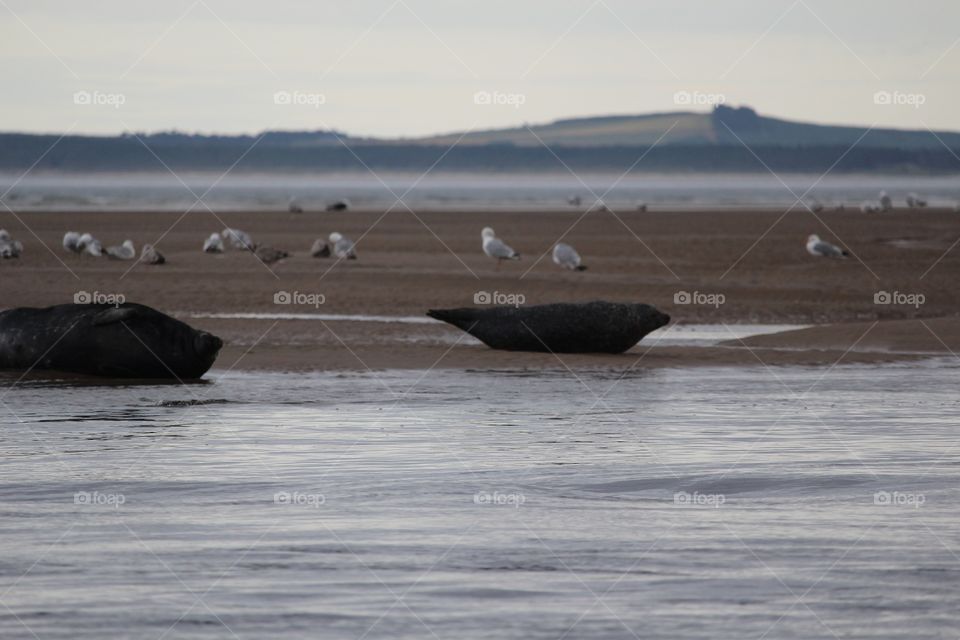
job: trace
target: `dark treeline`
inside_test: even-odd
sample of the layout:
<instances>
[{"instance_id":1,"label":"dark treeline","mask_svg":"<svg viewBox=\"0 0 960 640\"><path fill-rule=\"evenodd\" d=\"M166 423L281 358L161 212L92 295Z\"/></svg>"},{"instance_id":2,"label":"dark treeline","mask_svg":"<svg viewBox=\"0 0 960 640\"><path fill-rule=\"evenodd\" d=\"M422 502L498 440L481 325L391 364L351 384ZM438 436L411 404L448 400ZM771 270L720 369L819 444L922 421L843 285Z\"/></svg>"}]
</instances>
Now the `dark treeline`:
<instances>
[{"instance_id":1,"label":"dark treeline","mask_svg":"<svg viewBox=\"0 0 960 640\"><path fill-rule=\"evenodd\" d=\"M624 171L646 154L633 170L640 172L765 172L764 164L776 172L825 172L835 164L834 172L874 172L926 174L960 173L960 150L937 149L849 148L845 145L803 146L758 146L748 149L739 144L643 147L520 147L500 145L447 147L426 145L349 142L349 148L340 144L290 144L281 137L263 140L252 148L254 137L150 136L143 141L131 136L110 138L66 137L56 144L57 136L0 134L0 171L23 171L36 164L33 170L75 172L165 171L164 163L175 171L225 171L236 162L235 171L259 172L362 171L367 166L375 170L425 171L442 157L434 170L459 171L564 171L564 163L575 171Z\"/></svg>"}]
</instances>

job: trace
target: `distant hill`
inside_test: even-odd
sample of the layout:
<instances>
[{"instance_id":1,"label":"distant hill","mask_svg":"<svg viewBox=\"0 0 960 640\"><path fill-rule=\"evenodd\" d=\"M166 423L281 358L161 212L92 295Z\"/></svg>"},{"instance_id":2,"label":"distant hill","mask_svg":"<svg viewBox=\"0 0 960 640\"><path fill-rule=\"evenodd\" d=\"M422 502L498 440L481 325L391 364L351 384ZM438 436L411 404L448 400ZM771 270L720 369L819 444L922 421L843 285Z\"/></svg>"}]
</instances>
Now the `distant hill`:
<instances>
[{"instance_id":1,"label":"distant hill","mask_svg":"<svg viewBox=\"0 0 960 640\"><path fill-rule=\"evenodd\" d=\"M863 136L858 146L877 148L922 149L943 150L942 143L928 130L871 129L856 127L809 124L761 116L749 107L734 108L720 105L710 113L688 112L671 112L642 115L592 117L560 120L546 124L470 132L463 137L461 144L508 144L518 146L538 146L542 144L578 147L617 146L646 146L656 143L670 145L713 145L740 144L740 140L751 146L816 146L851 145ZM458 132L404 141L410 143L433 144L451 144L462 135ZM942 141L952 148L960 148L960 132L936 132Z\"/></svg>"},{"instance_id":2,"label":"distant hill","mask_svg":"<svg viewBox=\"0 0 960 640\"><path fill-rule=\"evenodd\" d=\"M454 147L461 134L449 134L412 139L357 138L335 131L269 131L259 135L216 136L170 132L108 136L66 136L0 133L0 171L118 172L131 171L205 171L314 172L382 170L413 171L564 171L563 163L578 171L624 171L643 157L635 171L662 172L763 172L768 168L789 172L878 172L920 174L960 174L960 133L863 128L806 124L761 116L751 109L721 106L709 113L682 112L568 119L546 124L467 133Z\"/></svg>"}]
</instances>

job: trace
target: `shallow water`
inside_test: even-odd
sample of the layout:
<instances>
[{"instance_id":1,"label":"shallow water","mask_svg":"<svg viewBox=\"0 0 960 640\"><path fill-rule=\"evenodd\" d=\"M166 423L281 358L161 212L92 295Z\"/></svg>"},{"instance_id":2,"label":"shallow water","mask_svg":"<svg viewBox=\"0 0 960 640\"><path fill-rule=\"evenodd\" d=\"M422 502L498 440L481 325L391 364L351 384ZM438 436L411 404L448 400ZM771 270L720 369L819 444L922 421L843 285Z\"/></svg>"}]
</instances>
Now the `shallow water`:
<instances>
[{"instance_id":1,"label":"shallow water","mask_svg":"<svg viewBox=\"0 0 960 640\"><path fill-rule=\"evenodd\" d=\"M211 373L207 384L126 386L26 381L0 391L6 420L0 476L0 638L826 638L956 638L960 622L960 533L957 512L960 449L957 445L958 360L892 366L710 368L613 371L458 371L304 374Z\"/></svg>"},{"instance_id":2,"label":"shallow water","mask_svg":"<svg viewBox=\"0 0 960 640\"><path fill-rule=\"evenodd\" d=\"M766 208L791 207L800 193L830 206L844 202L855 210L863 200L874 200L885 189L900 207L909 192L918 192L929 199L930 206L952 207L960 198L960 189L955 176L840 175L798 174L655 174L587 173L575 177L558 167L554 174L434 173L424 176L419 173L308 173L300 175L185 173L177 177L166 172L123 174L0 174L0 191L9 191L4 200L15 210L182 210L195 206L197 195L204 194L204 204L215 209L248 210L285 210L292 194L307 211L323 210L327 203L347 197L353 206L373 209L391 207L402 194L404 203L417 209L470 210L568 208L581 211L601 195L605 203L619 212L635 210L639 201L661 210L743 207ZM567 197L580 195L582 207L568 206Z\"/></svg>"}]
</instances>

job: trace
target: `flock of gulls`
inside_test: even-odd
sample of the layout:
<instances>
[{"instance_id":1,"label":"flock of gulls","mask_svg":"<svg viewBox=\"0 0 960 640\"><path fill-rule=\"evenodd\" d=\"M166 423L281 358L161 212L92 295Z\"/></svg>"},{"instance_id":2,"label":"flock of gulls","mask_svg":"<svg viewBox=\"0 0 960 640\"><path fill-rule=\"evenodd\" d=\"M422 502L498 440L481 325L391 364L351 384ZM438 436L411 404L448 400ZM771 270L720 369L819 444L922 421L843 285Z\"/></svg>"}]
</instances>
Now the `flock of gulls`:
<instances>
[{"instance_id":1,"label":"flock of gulls","mask_svg":"<svg viewBox=\"0 0 960 640\"><path fill-rule=\"evenodd\" d=\"M291 256L287 251L254 242L250 234L239 229L226 228L221 232L212 234L203 242L202 249L204 253L221 254L228 248L249 251L265 264L272 264ZM128 261L136 259L137 253L133 241L127 238L121 244L104 248L101 242L91 234L68 231L63 238L63 249L74 254ZM316 258L336 257L341 260L357 260L355 241L338 232L331 232L327 239L319 238L311 246L310 255ZM486 227L481 231L482 249L485 255L496 260L497 270L504 260L519 260L521 255L497 235L492 228ZM559 241L552 249L552 260L557 266L574 271L585 271L587 267L574 247ZM809 236L806 245L807 252L813 256L831 258L845 258L850 254L842 248L824 241L814 234ZM0 229L0 259L20 258L24 245L4 229ZM881 191L877 199L863 202L859 209L865 213L887 212L894 209L894 201L885 191ZM139 261L152 266L166 263L165 257L151 244L144 244L141 249ZM905 199L906 206L911 209L926 208L928 200L915 193L908 193ZM326 205L326 210L340 212L348 210L351 206L347 200L339 200ZM806 202L807 209L815 213L824 210L824 205L814 199ZM295 198L291 196L288 205L289 212L300 213L304 211ZM580 196L570 196L567 203L578 205L582 203ZM647 211L646 203L640 203L637 210ZM606 205L599 201L594 208L607 209ZM844 204L836 205L834 210L844 210ZM954 209L960 211L960 204Z\"/></svg>"}]
</instances>

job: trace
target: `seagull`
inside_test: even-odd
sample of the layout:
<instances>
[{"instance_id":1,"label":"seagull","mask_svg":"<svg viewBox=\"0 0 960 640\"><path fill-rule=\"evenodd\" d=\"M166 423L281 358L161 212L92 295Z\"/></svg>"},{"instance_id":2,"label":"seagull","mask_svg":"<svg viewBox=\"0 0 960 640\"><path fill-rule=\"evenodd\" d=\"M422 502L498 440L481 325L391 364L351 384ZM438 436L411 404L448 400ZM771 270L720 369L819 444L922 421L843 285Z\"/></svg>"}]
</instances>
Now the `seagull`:
<instances>
[{"instance_id":1,"label":"seagull","mask_svg":"<svg viewBox=\"0 0 960 640\"><path fill-rule=\"evenodd\" d=\"M822 241L815 233L809 236L806 246L807 251L812 255L820 257L840 258L847 257L850 253L832 244Z\"/></svg>"},{"instance_id":2,"label":"seagull","mask_svg":"<svg viewBox=\"0 0 960 640\"><path fill-rule=\"evenodd\" d=\"M927 206L927 200L923 198L915 193L909 193L906 198L906 203L908 207L913 208L922 208Z\"/></svg>"},{"instance_id":3,"label":"seagull","mask_svg":"<svg viewBox=\"0 0 960 640\"><path fill-rule=\"evenodd\" d=\"M337 232L332 232L329 237L330 242L333 243L333 252L336 257L340 259L356 259L357 257L353 241Z\"/></svg>"},{"instance_id":4,"label":"seagull","mask_svg":"<svg viewBox=\"0 0 960 640\"><path fill-rule=\"evenodd\" d=\"M288 211L291 213L303 213L303 208L299 204L294 196L290 196L288 204Z\"/></svg>"},{"instance_id":5,"label":"seagull","mask_svg":"<svg viewBox=\"0 0 960 640\"><path fill-rule=\"evenodd\" d=\"M266 246L256 247L254 252L257 258L259 258L263 263L268 265L289 257L289 253L285 251Z\"/></svg>"},{"instance_id":6,"label":"seagull","mask_svg":"<svg viewBox=\"0 0 960 640\"><path fill-rule=\"evenodd\" d=\"M501 240L497 238L493 229L489 227L485 227L481 232L483 252L488 256L497 259L497 268L498 270L501 262L503 259L520 260L520 254L515 251Z\"/></svg>"},{"instance_id":7,"label":"seagull","mask_svg":"<svg viewBox=\"0 0 960 640\"><path fill-rule=\"evenodd\" d=\"M870 201L866 201L860 204L860 208L861 212L866 213L876 213L881 211L881 205L878 203Z\"/></svg>"},{"instance_id":8,"label":"seagull","mask_svg":"<svg viewBox=\"0 0 960 640\"><path fill-rule=\"evenodd\" d=\"M820 201L815 198L811 198L807 206L809 210L813 213L818 213L824 210L824 205Z\"/></svg>"},{"instance_id":9,"label":"seagull","mask_svg":"<svg viewBox=\"0 0 960 640\"><path fill-rule=\"evenodd\" d=\"M893 209L893 205L892 200L888 194L882 189L879 195L879 201L880 207L882 211L889 211Z\"/></svg>"},{"instance_id":10,"label":"seagull","mask_svg":"<svg viewBox=\"0 0 960 640\"><path fill-rule=\"evenodd\" d=\"M85 233L80 236L77 243L80 248L81 252L85 252L93 256L98 257L102 256L102 247L100 242L89 233Z\"/></svg>"},{"instance_id":11,"label":"seagull","mask_svg":"<svg viewBox=\"0 0 960 640\"><path fill-rule=\"evenodd\" d=\"M580 206L582 202L582 198L578 195L574 195L567 198L568 205L576 206Z\"/></svg>"},{"instance_id":12,"label":"seagull","mask_svg":"<svg viewBox=\"0 0 960 640\"><path fill-rule=\"evenodd\" d=\"M18 258L23 249L22 243L16 240L12 239L11 235L4 229L0 229L0 258L6 259L13 258Z\"/></svg>"},{"instance_id":13,"label":"seagull","mask_svg":"<svg viewBox=\"0 0 960 640\"><path fill-rule=\"evenodd\" d=\"M141 252L140 261L146 264L155 265L165 264L165 257L160 253L150 244L144 244Z\"/></svg>"},{"instance_id":14,"label":"seagull","mask_svg":"<svg viewBox=\"0 0 960 640\"><path fill-rule=\"evenodd\" d=\"M136 258L136 253L134 244L132 240L127 239L119 246L112 246L107 248L106 251L108 258L118 260L130 260Z\"/></svg>"},{"instance_id":15,"label":"seagull","mask_svg":"<svg viewBox=\"0 0 960 640\"><path fill-rule=\"evenodd\" d=\"M223 239L219 233L212 233L203 245L203 251L207 253L223 253L224 247Z\"/></svg>"},{"instance_id":16,"label":"seagull","mask_svg":"<svg viewBox=\"0 0 960 640\"><path fill-rule=\"evenodd\" d=\"M342 200L338 200L326 206L326 211L331 212L335 211L339 212L348 210L350 206L349 200L343 199Z\"/></svg>"},{"instance_id":17,"label":"seagull","mask_svg":"<svg viewBox=\"0 0 960 640\"><path fill-rule=\"evenodd\" d=\"M245 249L250 251L254 251L256 246L253 241L250 235L243 231L238 229L225 228L221 235L224 240L230 242L232 248L239 249Z\"/></svg>"},{"instance_id":18,"label":"seagull","mask_svg":"<svg viewBox=\"0 0 960 640\"><path fill-rule=\"evenodd\" d=\"M579 271L585 271L587 267L581 264L581 258L577 251L570 245L563 243L558 243L554 248L552 258L554 263L567 269Z\"/></svg>"},{"instance_id":19,"label":"seagull","mask_svg":"<svg viewBox=\"0 0 960 640\"><path fill-rule=\"evenodd\" d=\"M62 244L65 250L73 253L80 254L83 252L83 248L79 243L81 236L78 232L68 231L64 236Z\"/></svg>"},{"instance_id":20,"label":"seagull","mask_svg":"<svg viewBox=\"0 0 960 640\"><path fill-rule=\"evenodd\" d=\"M640 212L645 212L648 210L648 206L646 202L640 200L637 204L637 211Z\"/></svg>"},{"instance_id":21,"label":"seagull","mask_svg":"<svg viewBox=\"0 0 960 640\"><path fill-rule=\"evenodd\" d=\"M329 245L322 238L318 238L314 243L311 249L311 256L317 258L322 258L329 257L331 253Z\"/></svg>"}]
</instances>

